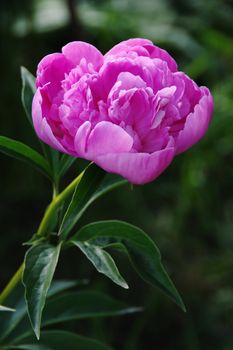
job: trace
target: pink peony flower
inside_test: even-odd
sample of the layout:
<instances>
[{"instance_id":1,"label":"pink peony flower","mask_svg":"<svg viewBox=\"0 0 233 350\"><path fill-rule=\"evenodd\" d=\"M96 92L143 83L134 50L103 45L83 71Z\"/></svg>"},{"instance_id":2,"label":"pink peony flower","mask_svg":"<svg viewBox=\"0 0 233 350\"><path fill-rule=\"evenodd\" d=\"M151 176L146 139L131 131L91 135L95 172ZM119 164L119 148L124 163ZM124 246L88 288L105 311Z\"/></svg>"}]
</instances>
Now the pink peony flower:
<instances>
[{"instance_id":1,"label":"pink peony flower","mask_svg":"<svg viewBox=\"0 0 233 350\"><path fill-rule=\"evenodd\" d=\"M171 162L176 155L186 150L202 138L206 131L210 122L213 109L213 99L207 87L200 87L184 73L177 70L176 62L166 51L155 46L151 41L144 39L130 39L115 46L104 56L93 46L84 42L72 42L63 47L62 52L51 54L43 58L38 67L37 76L37 90L33 100L32 114L35 129L38 135L43 141L59 151L67 153L75 157L80 157L93 161L108 172L120 174L134 184L143 184L151 181L160 175Z\"/></svg>"}]
</instances>

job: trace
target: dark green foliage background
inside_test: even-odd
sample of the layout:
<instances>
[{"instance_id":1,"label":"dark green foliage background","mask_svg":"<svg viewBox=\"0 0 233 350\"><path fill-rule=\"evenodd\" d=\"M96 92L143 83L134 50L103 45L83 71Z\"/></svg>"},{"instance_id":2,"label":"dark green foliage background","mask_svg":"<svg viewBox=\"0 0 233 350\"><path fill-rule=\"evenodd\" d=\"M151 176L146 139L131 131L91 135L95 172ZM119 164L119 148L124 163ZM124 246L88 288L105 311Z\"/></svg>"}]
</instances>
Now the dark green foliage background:
<instances>
[{"instance_id":1,"label":"dark green foliage background","mask_svg":"<svg viewBox=\"0 0 233 350\"><path fill-rule=\"evenodd\" d=\"M21 84L19 68L22 64L35 74L37 62L47 53L58 51L68 41L80 39L91 42L104 52L117 42L131 37L144 36L170 51L178 62L180 67L199 83L209 86L215 98L215 110L213 122L205 138L188 152L179 156L159 179L143 187L123 187L101 199L83 215L82 224L96 220L115 219L126 220L142 228L155 240L161 251L164 262L184 300L188 311L184 315L167 297L140 281L122 256L121 269L131 288L127 291L122 290L102 276L97 274L81 253L77 254L77 250L63 254L56 274L57 278L90 278L91 287L111 293L131 304L145 306L145 312L110 320L82 321L68 325L67 329L105 341L122 350L183 350L195 350L204 349L229 350L233 349L233 196L233 6L230 0L156 0L94 1L36 0L32 1L0 0L1 57L0 134L17 139L37 148L37 141L25 117L20 101ZM25 251L22 242L28 240L35 231L51 195L50 183L28 165L0 155L0 218L1 236L0 240L1 288L21 262ZM77 161L65 180L66 184L83 168L83 161ZM76 17L71 11L76 6ZM52 25L55 17L57 24Z\"/></svg>"}]
</instances>

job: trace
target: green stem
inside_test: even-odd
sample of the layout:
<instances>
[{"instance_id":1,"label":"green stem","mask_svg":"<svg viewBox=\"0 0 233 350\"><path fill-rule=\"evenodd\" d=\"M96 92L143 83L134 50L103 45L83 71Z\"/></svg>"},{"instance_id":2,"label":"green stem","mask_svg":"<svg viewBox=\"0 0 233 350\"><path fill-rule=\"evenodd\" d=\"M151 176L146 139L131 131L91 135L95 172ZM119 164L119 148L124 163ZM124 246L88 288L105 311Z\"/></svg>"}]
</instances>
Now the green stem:
<instances>
[{"instance_id":1,"label":"green stem","mask_svg":"<svg viewBox=\"0 0 233 350\"><path fill-rule=\"evenodd\" d=\"M57 209L63 202L75 189L75 188L80 181L84 173L84 170L80 175L73 180L61 193L55 196L45 212L45 213L40 224L36 235L42 237L48 234L47 230L51 218L54 214ZM20 281L21 280L24 268L24 263L23 263L16 272L9 282L0 295L0 304L2 304L9 295Z\"/></svg>"},{"instance_id":2,"label":"green stem","mask_svg":"<svg viewBox=\"0 0 233 350\"><path fill-rule=\"evenodd\" d=\"M16 286L19 282L21 279L24 268L24 263L23 263L16 272L4 289L0 295L0 304L2 304L8 296Z\"/></svg>"},{"instance_id":3,"label":"green stem","mask_svg":"<svg viewBox=\"0 0 233 350\"><path fill-rule=\"evenodd\" d=\"M41 237L46 235L48 233L47 230L50 220L55 212L64 201L75 189L75 188L80 181L84 173L83 171L79 176L74 179L61 193L54 197L54 198L48 207L40 224L37 232L37 236Z\"/></svg>"},{"instance_id":4,"label":"green stem","mask_svg":"<svg viewBox=\"0 0 233 350\"><path fill-rule=\"evenodd\" d=\"M53 194L52 198L54 199L58 194L59 192L58 185L54 184L53 187Z\"/></svg>"}]
</instances>

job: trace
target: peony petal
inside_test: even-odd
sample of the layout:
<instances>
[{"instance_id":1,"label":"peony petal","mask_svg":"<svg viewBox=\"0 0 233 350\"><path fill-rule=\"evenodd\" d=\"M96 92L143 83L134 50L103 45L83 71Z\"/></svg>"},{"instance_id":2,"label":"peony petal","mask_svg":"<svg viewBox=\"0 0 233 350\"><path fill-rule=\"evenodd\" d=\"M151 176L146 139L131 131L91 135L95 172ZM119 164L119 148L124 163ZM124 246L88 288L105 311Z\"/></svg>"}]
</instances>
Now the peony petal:
<instances>
[{"instance_id":1,"label":"peony petal","mask_svg":"<svg viewBox=\"0 0 233 350\"><path fill-rule=\"evenodd\" d=\"M101 121L103 122L99 122L91 132L88 139L87 151L87 155L89 159L94 160L95 157L101 155L108 153L114 153L129 152L133 145L133 140L131 136L123 129L119 126L110 122L106 121Z\"/></svg>"},{"instance_id":2,"label":"peony petal","mask_svg":"<svg viewBox=\"0 0 233 350\"><path fill-rule=\"evenodd\" d=\"M61 83L65 76L65 74L69 73L73 66L70 61L68 61L64 55L60 53L57 53L48 55L42 59L38 66L37 75L37 87L41 87L48 84L48 95L51 102L55 96L58 94L61 89Z\"/></svg>"},{"instance_id":3,"label":"peony petal","mask_svg":"<svg viewBox=\"0 0 233 350\"><path fill-rule=\"evenodd\" d=\"M87 143L88 137L91 131L91 124L88 120L81 125L77 131L74 141L74 143L75 151L77 152L77 156L85 158L87 150Z\"/></svg>"},{"instance_id":4,"label":"peony petal","mask_svg":"<svg viewBox=\"0 0 233 350\"><path fill-rule=\"evenodd\" d=\"M146 45L153 45L153 44L150 40L137 38L133 38L135 39L131 39L124 41L123 41L116 45L105 54L105 57L107 57L111 55L116 55L120 53L125 51L126 52L132 47L138 47Z\"/></svg>"},{"instance_id":5,"label":"peony petal","mask_svg":"<svg viewBox=\"0 0 233 350\"><path fill-rule=\"evenodd\" d=\"M142 141L142 148L143 152L148 153L152 153L160 150L165 148L165 147L168 143L170 139L169 131L169 128L156 128L158 129L153 129L149 131Z\"/></svg>"},{"instance_id":6,"label":"peony petal","mask_svg":"<svg viewBox=\"0 0 233 350\"><path fill-rule=\"evenodd\" d=\"M35 130L38 135L45 143L58 150L62 152L67 152L58 140L54 135L46 119L42 115L42 110L41 106L42 102L42 98L40 90L42 89L38 88L34 96L32 106L32 117Z\"/></svg>"},{"instance_id":7,"label":"peony petal","mask_svg":"<svg viewBox=\"0 0 233 350\"><path fill-rule=\"evenodd\" d=\"M146 84L144 80L139 76L138 75L136 76L129 72L121 72L118 76L117 81L120 81L121 83L120 88L124 90L128 90L134 88L138 88L138 89L147 87L146 86Z\"/></svg>"},{"instance_id":8,"label":"peony petal","mask_svg":"<svg viewBox=\"0 0 233 350\"><path fill-rule=\"evenodd\" d=\"M187 116L185 124L183 130L180 131L176 140L176 154L182 153L189 148L194 144L200 140L206 132L210 123L213 110L213 100L212 96L209 91L206 87L201 87L202 96L198 104L195 106L194 111Z\"/></svg>"},{"instance_id":9,"label":"peony petal","mask_svg":"<svg viewBox=\"0 0 233 350\"><path fill-rule=\"evenodd\" d=\"M171 162L174 156L174 148L169 146L166 149L152 153L153 154L143 153L128 153L108 154L101 156L99 156L93 161L98 165L108 172L116 173L126 178L130 182L134 184L144 184L149 182L157 178L168 166Z\"/></svg>"},{"instance_id":10,"label":"peony petal","mask_svg":"<svg viewBox=\"0 0 233 350\"><path fill-rule=\"evenodd\" d=\"M156 68L153 62L149 58L141 57L136 58L138 59L133 60L126 57L121 57L119 58L115 58L112 60L106 61L100 70L99 74L102 85L103 90L105 93L106 97L111 89L118 79L118 77L124 73L130 74L140 78L144 81L147 86L152 87L153 85L153 77Z\"/></svg>"},{"instance_id":11,"label":"peony petal","mask_svg":"<svg viewBox=\"0 0 233 350\"><path fill-rule=\"evenodd\" d=\"M174 59L169 55L167 51L156 46L149 40L140 38L133 38L135 39L130 39L122 42L117 45L116 45L104 56L107 57L112 55L116 55L118 56L122 51L124 52L128 52L134 50L138 53L139 57L141 54L141 49L142 47L147 50L149 58L158 58L166 62L169 68L172 72L176 72L177 70L177 65Z\"/></svg>"},{"instance_id":12,"label":"peony petal","mask_svg":"<svg viewBox=\"0 0 233 350\"><path fill-rule=\"evenodd\" d=\"M194 107L198 104L203 94L203 92L199 86L189 77L184 73L182 72L178 72L174 74L175 79L177 78L179 79L177 82L178 87L181 82L182 81L184 85L184 89L183 94L181 97L182 106L180 109L180 113L182 117L186 117L189 113L194 111ZM187 111L188 109L188 113L186 113Z\"/></svg>"},{"instance_id":13,"label":"peony petal","mask_svg":"<svg viewBox=\"0 0 233 350\"><path fill-rule=\"evenodd\" d=\"M73 41L66 45L62 48L62 51L66 58L68 58L75 66L79 64L82 58L86 59L87 63L92 63L95 70L98 70L103 63L103 56L102 54L97 48L90 44L85 42L79 41Z\"/></svg>"},{"instance_id":14,"label":"peony petal","mask_svg":"<svg viewBox=\"0 0 233 350\"><path fill-rule=\"evenodd\" d=\"M167 63L168 67L171 71L172 72L176 72L177 70L177 65L175 61L169 54L166 50L160 48L154 45L152 50L151 46L146 48L149 50L151 50L150 58L158 58Z\"/></svg>"},{"instance_id":15,"label":"peony petal","mask_svg":"<svg viewBox=\"0 0 233 350\"><path fill-rule=\"evenodd\" d=\"M131 150L133 144L133 140L131 136L119 126L106 121L99 122L91 132L91 123L87 120L78 130L76 134L74 143L76 152L78 156L83 157L87 159L92 160L96 157L103 154L108 153L115 152L113 153L127 152Z\"/></svg>"},{"instance_id":16,"label":"peony petal","mask_svg":"<svg viewBox=\"0 0 233 350\"><path fill-rule=\"evenodd\" d=\"M167 51L153 44L150 40L138 38L134 38L136 39L130 39L124 42L127 45L132 47L133 46L143 46L148 51L150 58L158 58L166 62L169 68L172 72L176 72L177 70L177 65L175 61L170 55Z\"/></svg>"}]
</instances>

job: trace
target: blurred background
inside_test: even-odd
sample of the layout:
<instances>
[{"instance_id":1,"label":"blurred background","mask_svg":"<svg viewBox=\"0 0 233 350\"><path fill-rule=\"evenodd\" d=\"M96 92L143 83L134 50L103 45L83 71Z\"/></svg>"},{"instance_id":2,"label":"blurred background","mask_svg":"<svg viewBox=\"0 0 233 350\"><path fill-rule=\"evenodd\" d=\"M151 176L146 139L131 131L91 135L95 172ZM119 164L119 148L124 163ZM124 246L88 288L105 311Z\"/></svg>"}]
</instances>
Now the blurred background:
<instances>
[{"instance_id":1,"label":"blurred background","mask_svg":"<svg viewBox=\"0 0 233 350\"><path fill-rule=\"evenodd\" d=\"M162 253L163 261L182 296L187 307L187 314L182 313L169 299L140 280L123 257L119 256L121 269L131 288L127 291L122 290L97 273L81 254L75 250L66 257L64 253L57 272L57 278L89 278L91 287L108 292L132 305L143 305L145 309L142 313L118 318L79 322L66 325L66 329L72 329L83 335L89 335L107 342L119 350L203 350L233 350L233 129L233 2L229 0L82 0L0 0L1 62L0 134L17 139L37 148L37 140L26 119L20 101L21 84L19 67L23 64L35 75L37 63L46 54L59 51L63 45L72 40L85 40L97 46L103 53L119 41L133 37L146 37L169 51L179 64L179 68L188 74L200 84L207 85L212 91L215 101L214 119L205 138L188 152L179 156L159 179L143 187L124 187L100 200L86 212L81 222L116 218L129 221L145 230L156 242ZM22 242L28 240L35 231L51 195L50 185L42 176L25 164L0 154L0 225L1 229L0 260L0 282L2 288L21 262L25 251ZM68 182L78 172L82 164L77 160L64 182Z\"/></svg>"}]
</instances>

